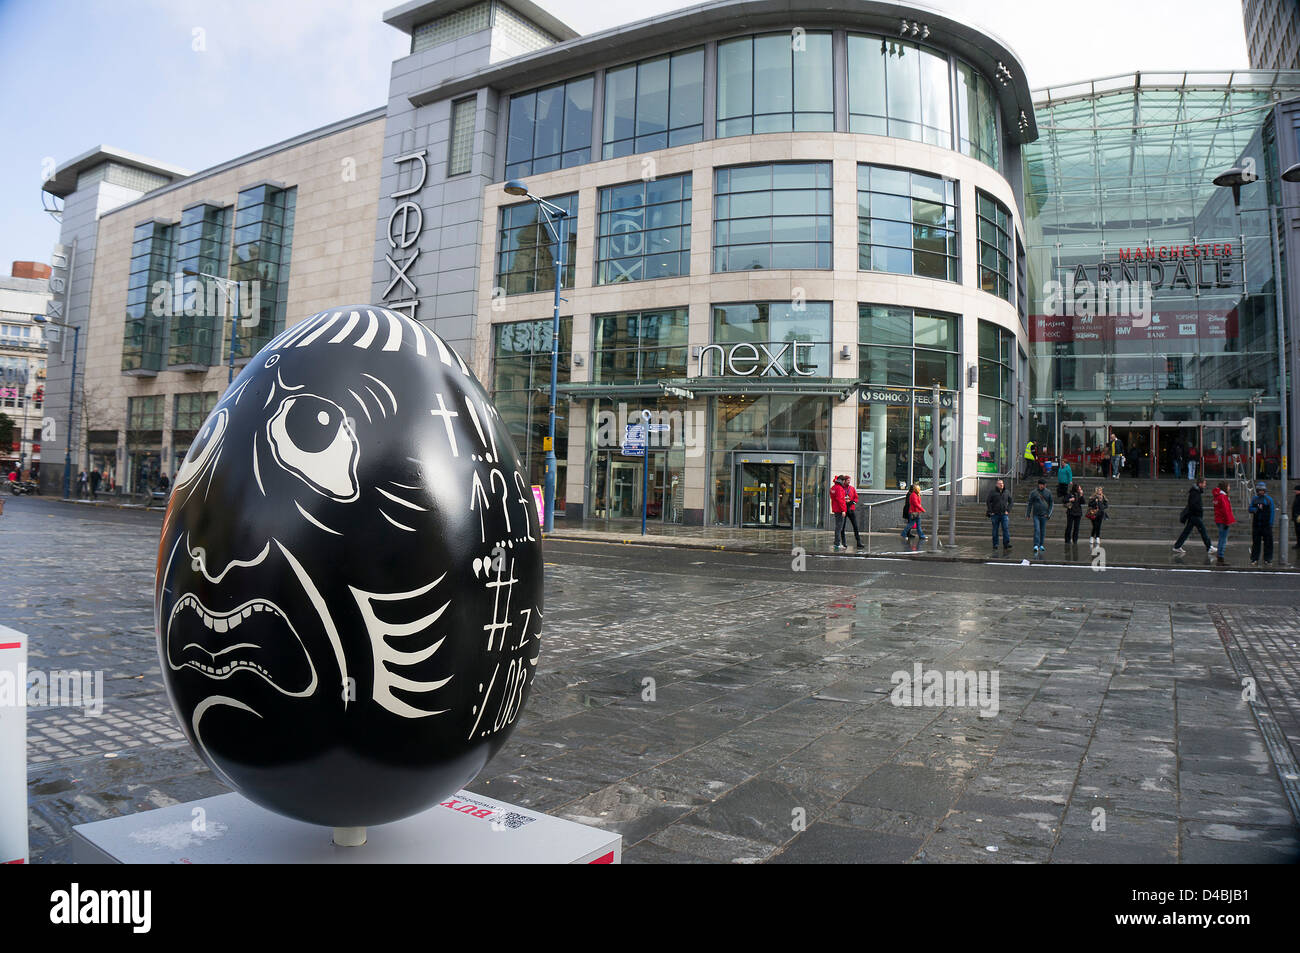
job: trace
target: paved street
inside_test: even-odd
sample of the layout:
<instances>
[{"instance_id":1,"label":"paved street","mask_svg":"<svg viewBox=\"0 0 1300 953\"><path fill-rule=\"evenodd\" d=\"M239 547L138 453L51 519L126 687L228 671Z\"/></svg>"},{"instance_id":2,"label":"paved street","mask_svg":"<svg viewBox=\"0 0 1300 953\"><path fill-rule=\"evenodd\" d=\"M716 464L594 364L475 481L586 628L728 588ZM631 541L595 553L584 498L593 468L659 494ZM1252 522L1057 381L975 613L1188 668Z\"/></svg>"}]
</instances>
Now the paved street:
<instances>
[{"instance_id":1,"label":"paved street","mask_svg":"<svg viewBox=\"0 0 1300 953\"><path fill-rule=\"evenodd\" d=\"M546 629L536 685L516 732L470 790L623 833L626 862L1286 862L1299 856L1296 754L1300 753L1300 616L1295 575L927 562L810 555L796 572L790 556L556 541L548 544ZM106 699L102 716L58 708L30 709L28 753L32 860L68 861L67 836L75 823L172 804L225 791L184 742L163 692L152 634L151 587L159 514L70 506L46 499L15 498L0 519L3 566L0 622L32 635L31 668L103 671ZM975 696L902 695L932 670L946 686L977 685Z\"/></svg>"}]
</instances>

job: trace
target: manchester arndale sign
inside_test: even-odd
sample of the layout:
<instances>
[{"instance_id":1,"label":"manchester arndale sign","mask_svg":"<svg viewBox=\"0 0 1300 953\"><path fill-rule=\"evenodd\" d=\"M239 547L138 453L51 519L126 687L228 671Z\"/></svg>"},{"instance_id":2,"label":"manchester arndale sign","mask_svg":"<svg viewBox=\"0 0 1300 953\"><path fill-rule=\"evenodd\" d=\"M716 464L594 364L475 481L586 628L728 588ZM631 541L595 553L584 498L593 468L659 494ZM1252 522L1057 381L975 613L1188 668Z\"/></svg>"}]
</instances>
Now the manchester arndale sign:
<instances>
[{"instance_id":1,"label":"manchester arndale sign","mask_svg":"<svg viewBox=\"0 0 1300 953\"><path fill-rule=\"evenodd\" d=\"M813 348L815 344L807 342L786 342L779 345L760 343L741 342L727 346L720 344L711 344L702 348L699 358L697 376L777 377L782 376L810 377L816 374L815 368L805 369L801 366L801 351ZM720 367L719 373L714 373L709 362L710 355L715 353ZM790 354L790 372L786 368L783 359Z\"/></svg>"}]
</instances>

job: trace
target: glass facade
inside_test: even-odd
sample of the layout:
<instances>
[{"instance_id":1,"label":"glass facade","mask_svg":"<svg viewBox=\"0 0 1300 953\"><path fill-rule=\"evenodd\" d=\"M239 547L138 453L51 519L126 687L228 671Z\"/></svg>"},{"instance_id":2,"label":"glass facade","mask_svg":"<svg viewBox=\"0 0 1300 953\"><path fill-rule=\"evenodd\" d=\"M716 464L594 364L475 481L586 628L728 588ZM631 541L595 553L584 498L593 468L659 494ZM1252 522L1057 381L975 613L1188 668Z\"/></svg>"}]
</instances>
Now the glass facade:
<instances>
[{"instance_id":1,"label":"glass facade","mask_svg":"<svg viewBox=\"0 0 1300 953\"><path fill-rule=\"evenodd\" d=\"M1184 74L1141 74L1141 84L1110 82L1104 89L1076 88L1038 105L1043 138L1025 149L1027 253L1030 282L1031 410L1029 439L1066 454L1080 473L1098 473L1099 449L1113 430L1126 445L1131 476L1177 476L1194 449L1207 479L1231 473L1238 457L1249 473L1276 474L1280 462L1275 256L1265 203L1280 201L1266 183L1278 180L1270 104L1300 94L1294 74L1240 73L1202 75L1194 85ZM1243 190L1239 217L1229 192L1211 181L1223 169L1253 164L1262 181Z\"/></svg>"},{"instance_id":2,"label":"glass facade","mask_svg":"<svg viewBox=\"0 0 1300 953\"><path fill-rule=\"evenodd\" d=\"M506 179L512 179L592 162L592 110L594 79L589 75L510 97L506 160Z\"/></svg>"},{"instance_id":3,"label":"glass facade","mask_svg":"<svg viewBox=\"0 0 1300 953\"><path fill-rule=\"evenodd\" d=\"M734 394L710 399L712 442L707 523L758 528L822 527L829 507L828 478L830 399L823 397L768 394Z\"/></svg>"},{"instance_id":4,"label":"glass facade","mask_svg":"<svg viewBox=\"0 0 1300 953\"><path fill-rule=\"evenodd\" d=\"M978 369L977 472L981 475L1013 475L1009 464L1015 459L1010 442L1010 427L1014 404L1014 370L1017 347L1014 333L989 322L980 321L978 325Z\"/></svg>"},{"instance_id":5,"label":"glass facade","mask_svg":"<svg viewBox=\"0 0 1300 953\"><path fill-rule=\"evenodd\" d=\"M832 256L831 164L827 162L805 163L792 162L717 169L715 173L714 224L714 272L772 269L830 269Z\"/></svg>"},{"instance_id":6,"label":"glass facade","mask_svg":"<svg viewBox=\"0 0 1300 953\"><path fill-rule=\"evenodd\" d=\"M157 372L162 368L166 338L166 300L159 300L154 291L155 283L164 282L169 289L173 276L174 252L173 241L174 223L151 221L135 226L127 294L127 303L122 358L122 371Z\"/></svg>"},{"instance_id":7,"label":"glass facade","mask_svg":"<svg viewBox=\"0 0 1300 953\"><path fill-rule=\"evenodd\" d=\"M958 223L954 182L944 178L905 170L860 164L858 170L859 269L959 281Z\"/></svg>"},{"instance_id":8,"label":"glass facade","mask_svg":"<svg viewBox=\"0 0 1300 953\"><path fill-rule=\"evenodd\" d=\"M951 408L958 383L958 369L961 350L958 315L896 307L863 304L859 306L859 380L861 384L859 411L859 489L881 490L905 488L915 482L927 487L933 479L932 441L934 424L932 386L941 386L941 408ZM947 479L946 458L940 461L940 479Z\"/></svg>"},{"instance_id":9,"label":"glass facade","mask_svg":"<svg viewBox=\"0 0 1300 953\"><path fill-rule=\"evenodd\" d=\"M639 519L641 515L643 483L647 470L649 479L645 501L647 520L678 524L685 522L686 462L689 444L702 438L702 428L684 402L676 398L636 398L631 404L602 397L588 404L588 497L585 515L595 519ZM667 429L650 434L648 468L642 458L624 456L620 448L626 425L640 423L642 409L651 411L651 423Z\"/></svg>"},{"instance_id":10,"label":"glass facade","mask_svg":"<svg viewBox=\"0 0 1300 953\"><path fill-rule=\"evenodd\" d=\"M973 157L997 170L1001 169L1001 151L998 130L998 111L996 95L990 81L963 62L957 61L956 66L957 90L957 147L960 152Z\"/></svg>"},{"instance_id":11,"label":"glass facade","mask_svg":"<svg viewBox=\"0 0 1300 953\"><path fill-rule=\"evenodd\" d=\"M1015 290L1012 256L1013 227L1010 212L1003 204L985 193L977 189L977 235L979 282L982 289L1010 302L1015 303Z\"/></svg>"},{"instance_id":12,"label":"glass facade","mask_svg":"<svg viewBox=\"0 0 1300 953\"><path fill-rule=\"evenodd\" d=\"M603 383L630 383L687 377L688 313L686 309L663 310L597 315L593 317L593 346L591 380Z\"/></svg>"},{"instance_id":13,"label":"glass facade","mask_svg":"<svg viewBox=\"0 0 1300 953\"><path fill-rule=\"evenodd\" d=\"M605 95L604 108L603 159L698 142L703 138L704 52L702 47L652 59L606 71L604 81Z\"/></svg>"},{"instance_id":14,"label":"glass facade","mask_svg":"<svg viewBox=\"0 0 1300 953\"><path fill-rule=\"evenodd\" d=\"M290 261L296 204L296 188L282 189L265 183L238 193L235 213L231 277L239 283L239 299L238 357L251 357L284 329L285 323Z\"/></svg>"},{"instance_id":15,"label":"glass facade","mask_svg":"<svg viewBox=\"0 0 1300 953\"><path fill-rule=\"evenodd\" d=\"M500 211L500 226L498 238L497 284L507 295L554 291L555 263L555 241L536 203L530 201L504 207ZM574 281L574 262L576 258L578 195L572 194L547 199L566 210L566 246L562 288L572 288Z\"/></svg>"},{"instance_id":16,"label":"glass facade","mask_svg":"<svg viewBox=\"0 0 1300 953\"><path fill-rule=\"evenodd\" d=\"M544 485L545 461L544 439L548 432L553 320L549 319L494 325L493 401L521 457L530 485ZM565 510L565 475L568 450L568 420L565 404L557 405L555 447L557 458L556 513ZM557 383L566 384L571 380L572 317L561 317Z\"/></svg>"},{"instance_id":17,"label":"glass facade","mask_svg":"<svg viewBox=\"0 0 1300 953\"><path fill-rule=\"evenodd\" d=\"M230 209L203 204L183 211L178 234L176 270L187 277L186 281L197 293L184 295L183 310L173 313L170 320L168 365L206 366L221 362L216 350L220 343L224 325L231 310L225 296L230 291L202 275L227 278L229 262L228 226Z\"/></svg>"},{"instance_id":18,"label":"glass facade","mask_svg":"<svg viewBox=\"0 0 1300 953\"><path fill-rule=\"evenodd\" d=\"M831 131L834 124L834 103L831 35L827 33L807 33L799 31L736 38L717 43L717 137L796 131Z\"/></svg>"},{"instance_id":19,"label":"glass facade","mask_svg":"<svg viewBox=\"0 0 1300 953\"><path fill-rule=\"evenodd\" d=\"M949 58L945 55L914 43L889 38L851 34L848 38L849 119L850 131L926 142L952 148L952 115Z\"/></svg>"},{"instance_id":20,"label":"glass facade","mask_svg":"<svg viewBox=\"0 0 1300 953\"><path fill-rule=\"evenodd\" d=\"M756 376L831 377L831 358L832 331L831 322L831 304L827 302L785 302L714 305L711 339L719 348L709 350L701 359L700 376Z\"/></svg>"},{"instance_id":21,"label":"glass facade","mask_svg":"<svg viewBox=\"0 0 1300 953\"><path fill-rule=\"evenodd\" d=\"M595 284L606 284L687 275L690 270L690 240L692 176L688 173L600 189Z\"/></svg>"}]
</instances>

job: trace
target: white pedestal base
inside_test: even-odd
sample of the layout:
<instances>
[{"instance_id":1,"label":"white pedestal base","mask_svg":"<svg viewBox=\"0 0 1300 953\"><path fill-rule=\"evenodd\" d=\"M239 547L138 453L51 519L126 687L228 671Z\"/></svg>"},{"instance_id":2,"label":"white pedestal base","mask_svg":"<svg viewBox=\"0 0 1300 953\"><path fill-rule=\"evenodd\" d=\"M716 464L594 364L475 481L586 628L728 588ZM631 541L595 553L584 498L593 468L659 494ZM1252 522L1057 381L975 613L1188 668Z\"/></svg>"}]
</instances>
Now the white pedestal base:
<instances>
[{"instance_id":1,"label":"white pedestal base","mask_svg":"<svg viewBox=\"0 0 1300 953\"><path fill-rule=\"evenodd\" d=\"M333 830L278 816L234 793L73 827L73 859L79 863L184 863L209 864L306 863L341 864L426 863L620 863L621 835L512 806L462 791L425 811L404 820L362 829L364 846L340 847L332 841Z\"/></svg>"}]
</instances>

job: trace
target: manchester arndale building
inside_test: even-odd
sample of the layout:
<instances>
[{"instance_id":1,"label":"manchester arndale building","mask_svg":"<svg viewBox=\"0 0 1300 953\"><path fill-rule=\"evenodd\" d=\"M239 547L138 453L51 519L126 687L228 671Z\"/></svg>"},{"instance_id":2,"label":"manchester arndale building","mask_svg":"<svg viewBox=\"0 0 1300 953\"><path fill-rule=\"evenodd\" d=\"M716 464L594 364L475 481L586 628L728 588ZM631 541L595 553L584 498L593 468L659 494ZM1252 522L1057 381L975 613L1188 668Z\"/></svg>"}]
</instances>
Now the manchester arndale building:
<instances>
[{"instance_id":1,"label":"manchester arndale building","mask_svg":"<svg viewBox=\"0 0 1300 953\"><path fill-rule=\"evenodd\" d=\"M556 244L535 203L504 191L511 179L567 213L559 342L557 509L569 520L638 517L644 488L652 522L773 528L826 526L830 477L847 472L867 495L952 481L969 497L1015 467L1026 438L1089 467L1111 428L1124 428L1135 476L1170 475L1175 454L1198 447L1225 472L1232 448L1278 465L1280 392L1275 302L1292 266L1276 272L1264 203L1289 204L1277 171L1298 157L1297 73L1143 75L1032 94L1017 56L991 34L924 7L858 0L713 2L583 37L528 0L432 0L389 10L384 21L410 36L410 53L393 63L388 107L196 175L103 149L65 165L45 189L67 197L63 246L74 246L68 313L91 324L89 387L108 391L108 425L84 426L83 458L117 462L120 484L174 464L192 428L257 344L325 306L368 299L421 320L470 360L508 424L534 483L542 484L549 399ZM1140 276L1156 283L1153 313L1095 319L1046 292L1055 282ZM168 274L261 289L257 313L237 323L210 293L192 312L144 307L142 290ZM1262 173L1240 216L1210 177L1249 159ZM652 413L648 461L623 453L628 426ZM51 382L68 369L51 357Z\"/></svg>"}]
</instances>

